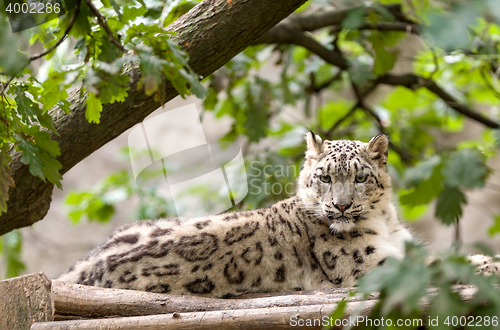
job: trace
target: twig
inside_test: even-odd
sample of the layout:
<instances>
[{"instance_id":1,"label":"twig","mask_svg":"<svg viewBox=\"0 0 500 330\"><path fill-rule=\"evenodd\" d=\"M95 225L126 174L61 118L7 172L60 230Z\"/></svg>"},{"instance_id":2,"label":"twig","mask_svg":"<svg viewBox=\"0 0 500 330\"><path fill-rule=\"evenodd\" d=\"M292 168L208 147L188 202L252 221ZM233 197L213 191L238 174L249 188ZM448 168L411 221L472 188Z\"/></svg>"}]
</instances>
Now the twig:
<instances>
[{"instance_id":1,"label":"twig","mask_svg":"<svg viewBox=\"0 0 500 330\"><path fill-rule=\"evenodd\" d=\"M54 50L65 40L77 19L80 10L81 2L83 0L78 0L76 4L75 10L67 27L63 35L55 44L45 51L37 55L31 56L30 58L30 62L40 58L50 53Z\"/></svg>"},{"instance_id":2,"label":"twig","mask_svg":"<svg viewBox=\"0 0 500 330\"><path fill-rule=\"evenodd\" d=\"M124 53L128 52L127 51L119 41L114 37L112 32L108 25L107 25L106 21L97 8L92 4L92 0L85 0L86 3L92 13L97 19L98 23L105 31L111 43L112 43L119 49Z\"/></svg>"},{"instance_id":3,"label":"twig","mask_svg":"<svg viewBox=\"0 0 500 330\"><path fill-rule=\"evenodd\" d=\"M337 121L335 123L325 134L326 139L327 138L330 138L331 134L348 118L354 114L359 105L357 101L346 114Z\"/></svg>"},{"instance_id":4,"label":"twig","mask_svg":"<svg viewBox=\"0 0 500 330\"><path fill-rule=\"evenodd\" d=\"M325 134L328 137L348 118L354 114L357 108L360 108L360 99L363 100L376 89L377 85L378 84L374 84L371 86L365 91L359 94L359 99L357 95L357 101L346 114L337 121Z\"/></svg>"},{"instance_id":5,"label":"twig","mask_svg":"<svg viewBox=\"0 0 500 330\"><path fill-rule=\"evenodd\" d=\"M380 117L368 106L364 102L364 98L360 91L358 86L352 82L352 87L358 101L358 107L362 109L366 112L373 117L377 125L379 132L387 135L384 126L382 125ZM412 162L414 158L413 156L396 145L391 141L389 141L389 147L397 153L398 153L402 160L407 164Z\"/></svg>"},{"instance_id":6,"label":"twig","mask_svg":"<svg viewBox=\"0 0 500 330\"><path fill-rule=\"evenodd\" d=\"M12 81L15 77L15 76L14 74L11 78L1 85L0 94L1 96L5 95L5 92L8 86Z\"/></svg>"},{"instance_id":7,"label":"twig","mask_svg":"<svg viewBox=\"0 0 500 330\"><path fill-rule=\"evenodd\" d=\"M407 164L411 163L414 159L414 157L409 153L405 151L400 147L396 145L391 141L389 141L389 147L397 153L401 157L402 161L406 163ZM362 104L360 107L373 117L378 127L379 132L387 135L385 129L381 123L381 120L379 116L371 109L366 105Z\"/></svg>"}]
</instances>

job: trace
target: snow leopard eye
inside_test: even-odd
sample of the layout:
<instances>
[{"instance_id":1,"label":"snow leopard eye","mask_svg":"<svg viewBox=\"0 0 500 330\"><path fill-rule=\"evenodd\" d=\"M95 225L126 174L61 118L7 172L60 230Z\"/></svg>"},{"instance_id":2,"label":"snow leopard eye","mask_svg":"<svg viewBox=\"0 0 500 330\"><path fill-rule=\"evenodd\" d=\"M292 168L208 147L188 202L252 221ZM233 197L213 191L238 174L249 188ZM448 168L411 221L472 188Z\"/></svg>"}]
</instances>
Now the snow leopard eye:
<instances>
[{"instance_id":1,"label":"snow leopard eye","mask_svg":"<svg viewBox=\"0 0 500 330\"><path fill-rule=\"evenodd\" d=\"M328 175L320 175L319 177L322 182L327 183L331 182L331 177Z\"/></svg>"},{"instance_id":2,"label":"snow leopard eye","mask_svg":"<svg viewBox=\"0 0 500 330\"><path fill-rule=\"evenodd\" d=\"M355 179L357 183L362 183L366 181L368 177L368 174L360 173L359 172L356 176L356 179Z\"/></svg>"}]
</instances>

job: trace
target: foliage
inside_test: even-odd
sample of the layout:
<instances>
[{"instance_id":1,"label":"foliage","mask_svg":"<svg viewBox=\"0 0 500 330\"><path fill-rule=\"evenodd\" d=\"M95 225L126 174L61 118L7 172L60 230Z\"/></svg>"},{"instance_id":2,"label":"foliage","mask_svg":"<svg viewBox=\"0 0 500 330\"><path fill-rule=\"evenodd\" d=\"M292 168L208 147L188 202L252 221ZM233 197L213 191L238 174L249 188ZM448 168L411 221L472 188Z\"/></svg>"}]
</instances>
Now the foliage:
<instances>
[{"instance_id":1,"label":"foliage","mask_svg":"<svg viewBox=\"0 0 500 330\"><path fill-rule=\"evenodd\" d=\"M367 296L376 291L381 295L369 318L391 320L394 325L398 319L407 320L423 319L424 326L439 329L448 329L452 323L453 317L465 317L468 323L471 318L478 320L477 316L481 316L484 321L487 316L492 317L497 316L497 312L500 307L500 294L495 286L499 280L495 277L487 277L476 274L474 268L467 260L465 256L452 253L445 253L428 266L427 264L428 256L423 246L407 243L405 259L400 261L391 258L387 260L383 267L375 268L360 280L357 291ZM452 286L459 283L465 283L473 285L477 288L477 292L471 300L465 303L457 292L453 291ZM428 296L427 290L428 286L433 286L439 290L429 297L426 315L422 303L423 299ZM488 328L495 328L491 321L489 324L481 323ZM438 318L439 322L431 325L429 321ZM361 328L371 328L368 322ZM407 328L418 328L416 326Z\"/></svg>"},{"instance_id":2,"label":"foliage","mask_svg":"<svg viewBox=\"0 0 500 330\"><path fill-rule=\"evenodd\" d=\"M16 230L8 233L0 237L0 251L3 255L3 261L5 270L5 274L1 274L0 275L0 279L3 275L7 278L18 276L25 268L20 256L22 248L22 237L20 232Z\"/></svg>"},{"instance_id":3,"label":"foliage","mask_svg":"<svg viewBox=\"0 0 500 330\"><path fill-rule=\"evenodd\" d=\"M61 165L57 159L60 154L58 143L51 138L50 132L57 134L54 127L54 108L69 114L72 105L67 101L69 89L73 86L82 86L80 93L80 102L86 104L86 118L91 123L99 123L103 104L123 101L128 94L132 82L127 74L133 64L138 63L141 74L138 84L140 89L160 100L162 87L169 80L182 96L193 93L199 97L205 96L205 90L199 82L199 78L187 65L187 54L170 40L171 34L165 27L195 4L183 1L165 8L161 3L152 1L103 1L97 9L91 1L78 0L74 9L66 15L37 27L15 34L11 32L4 10L0 11L0 99L2 111L0 130L0 148L1 152L0 175L3 179L0 188L0 214L6 211L7 189L13 184L10 175L8 150L12 148L22 153L21 161L29 166L31 174L44 180L48 180L61 188ZM30 55L30 45L44 45L44 51L37 55ZM39 69L33 62L43 54L45 60Z\"/></svg>"}]
</instances>

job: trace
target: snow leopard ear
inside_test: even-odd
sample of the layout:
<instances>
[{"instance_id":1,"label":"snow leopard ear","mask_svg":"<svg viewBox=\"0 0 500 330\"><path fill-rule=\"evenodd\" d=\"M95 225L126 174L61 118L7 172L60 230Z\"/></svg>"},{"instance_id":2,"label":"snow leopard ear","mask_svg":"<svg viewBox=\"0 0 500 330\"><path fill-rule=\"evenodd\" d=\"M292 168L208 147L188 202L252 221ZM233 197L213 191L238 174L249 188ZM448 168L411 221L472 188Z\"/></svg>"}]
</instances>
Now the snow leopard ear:
<instances>
[{"instance_id":1,"label":"snow leopard ear","mask_svg":"<svg viewBox=\"0 0 500 330\"><path fill-rule=\"evenodd\" d=\"M311 131L309 131L306 138L307 144L306 158L310 158L317 159L318 155L323 151L323 142L321 138L317 135Z\"/></svg>"},{"instance_id":2,"label":"snow leopard ear","mask_svg":"<svg viewBox=\"0 0 500 330\"><path fill-rule=\"evenodd\" d=\"M371 139L368 143L367 149L369 157L373 160L381 164L385 165L387 161L388 157L388 152L389 140L387 135L383 134L379 134Z\"/></svg>"}]
</instances>

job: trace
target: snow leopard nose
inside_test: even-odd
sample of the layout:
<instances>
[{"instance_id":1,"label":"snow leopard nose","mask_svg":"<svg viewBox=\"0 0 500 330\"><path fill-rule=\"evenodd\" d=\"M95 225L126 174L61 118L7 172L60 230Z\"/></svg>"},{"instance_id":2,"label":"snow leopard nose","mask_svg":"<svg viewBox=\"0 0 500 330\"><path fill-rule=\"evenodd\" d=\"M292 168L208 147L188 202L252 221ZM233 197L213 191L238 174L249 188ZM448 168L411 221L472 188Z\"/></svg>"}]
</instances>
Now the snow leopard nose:
<instances>
[{"instance_id":1,"label":"snow leopard nose","mask_svg":"<svg viewBox=\"0 0 500 330\"><path fill-rule=\"evenodd\" d=\"M334 204L335 209L336 208L343 213L345 212L345 210L349 208L352 204L351 202L350 204L346 204L342 205L338 204Z\"/></svg>"}]
</instances>

